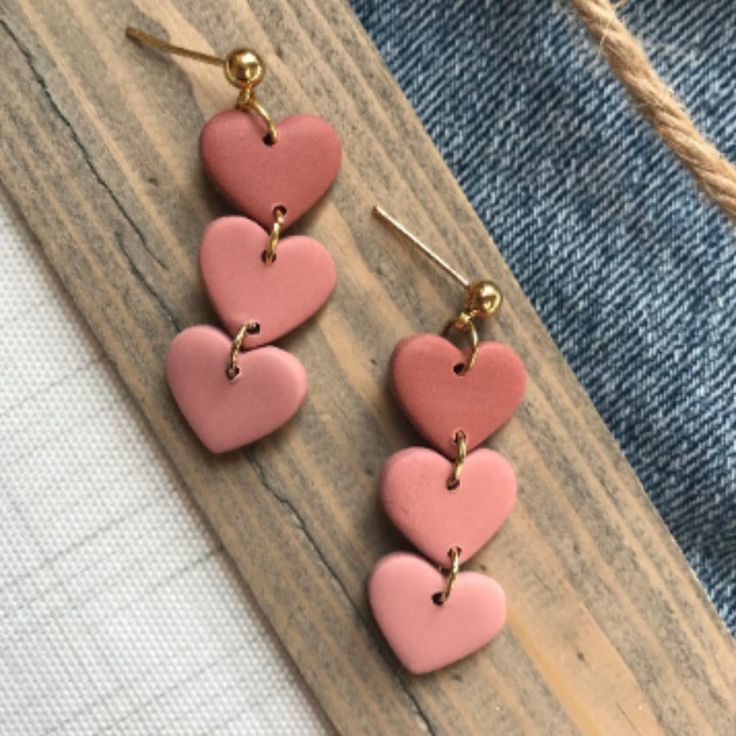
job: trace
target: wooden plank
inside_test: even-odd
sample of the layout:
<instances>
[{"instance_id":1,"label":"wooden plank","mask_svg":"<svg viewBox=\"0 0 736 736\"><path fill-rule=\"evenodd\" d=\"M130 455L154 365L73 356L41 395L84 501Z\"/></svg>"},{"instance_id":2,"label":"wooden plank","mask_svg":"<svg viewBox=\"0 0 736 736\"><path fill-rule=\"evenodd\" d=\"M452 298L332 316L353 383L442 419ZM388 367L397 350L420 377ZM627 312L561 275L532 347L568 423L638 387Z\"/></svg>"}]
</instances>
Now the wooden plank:
<instances>
[{"instance_id":1,"label":"wooden plank","mask_svg":"<svg viewBox=\"0 0 736 736\"><path fill-rule=\"evenodd\" d=\"M3 5L3 69L5 97L1 151L5 185L205 515L221 538L302 673L339 731L357 734L450 733L733 734L736 660L731 640L619 451L348 7L341 0L190 3L13 0ZM135 24L197 49L224 52L245 42L263 53L270 69L260 95L277 119L296 111L314 111L333 121L344 143L342 174L325 200L296 227L326 243L338 262L337 293L318 317L280 343L303 361L311 380L309 399L297 419L269 439L227 457L210 457L195 441L174 408L163 378L162 363L170 338L186 325L215 321L199 286L195 253L204 224L227 210L200 171L197 135L206 117L233 104L233 93L215 69L137 49L122 36L126 24ZM371 621L364 594L365 576L381 554L405 545L376 506L376 476L389 453L418 441L385 389L387 359L396 340L418 330L435 331L457 307L460 296L441 274L394 240L369 215L375 201L385 203L467 274L493 275L507 296L506 307L487 334L509 343L524 357L531 379L524 406L491 443L514 462L521 486L518 508L494 542L469 566L492 573L505 587L510 602L509 623L503 634L480 654L432 676L411 678L400 670ZM29 363L53 347L53 335Z\"/></svg>"}]
</instances>

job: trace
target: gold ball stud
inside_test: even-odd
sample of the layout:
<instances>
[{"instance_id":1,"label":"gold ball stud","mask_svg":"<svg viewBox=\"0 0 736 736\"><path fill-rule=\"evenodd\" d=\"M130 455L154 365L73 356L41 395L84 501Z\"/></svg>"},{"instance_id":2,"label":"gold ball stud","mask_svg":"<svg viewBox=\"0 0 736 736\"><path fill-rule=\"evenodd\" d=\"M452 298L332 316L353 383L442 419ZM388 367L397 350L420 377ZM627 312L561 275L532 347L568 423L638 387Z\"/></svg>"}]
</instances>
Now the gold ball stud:
<instances>
[{"instance_id":1,"label":"gold ball stud","mask_svg":"<svg viewBox=\"0 0 736 736\"><path fill-rule=\"evenodd\" d=\"M265 67L260 57L252 50L245 48L240 48L229 53L226 59L224 67L226 76L229 82L237 87L250 89L259 84L262 80L265 74Z\"/></svg>"},{"instance_id":2,"label":"gold ball stud","mask_svg":"<svg viewBox=\"0 0 736 736\"><path fill-rule=\"evenodd\" d=\"M501 305L503 299L500 290L491 280L483 279L470 283L466 290L466 295L465 306L466 310L475 316L485 318L492 316L497 312Z\"/></svg>"}]
</instances>

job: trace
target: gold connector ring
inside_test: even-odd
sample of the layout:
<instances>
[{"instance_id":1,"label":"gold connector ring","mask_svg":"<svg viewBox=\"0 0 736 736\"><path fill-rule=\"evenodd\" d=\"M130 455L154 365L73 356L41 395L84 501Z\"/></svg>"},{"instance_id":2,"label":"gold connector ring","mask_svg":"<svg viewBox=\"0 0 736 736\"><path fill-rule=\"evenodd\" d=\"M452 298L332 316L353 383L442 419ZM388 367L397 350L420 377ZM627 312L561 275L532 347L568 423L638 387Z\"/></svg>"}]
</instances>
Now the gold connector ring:
<instances>
[{"instance_id":1,"label":"gold connector ring","mask_svg":"<svg viewBox=\"0 0 736 736\"><path fill-rule=\"evenodd\" d=\"M455 490L460 484L460 478L467 455L467 438L464 431L458 430L455 434L453 442L457 447L457 454L453 464L453 467L446 484L448 490Z\"/></svg>"},{"instance_id":2,"label":"gold connector ring","mask_svg":"<svg viewBox=\"0 0 736 736\"><path fill-rule=\"evenodd\" d=\"M452 546L448 552L451 562L445 586L443 590L434 594L431 598L436 605L443 605L449 598L455 585L460 569L460 561L461 549L457 546Z\"/></svg>"},{"instance_id":3,"label":"gold connector ring","mask_svg":"<svg viewBox=\"0 0 736 736\"><path fill-rule=\"evenodd\" d=\"M479 341L477 330L474 324L472 315L464 311L459 314L455 319L449 321L445 326L441 334L445 337L449 336L453 329L462 334L468 335L470 345L470 349L466 360L458 372L459 375L465 375L473 366L476 360L478 351Z\"/></svg>"},{"instance_id":4,"label":"gold connector ring","mask_svg":"<svg viewBox=\"0 0 736 736\"><path fill-rule=\"evenodd\" d=\"M228 378L231 382L238 378L240 371L238 363L238 357L247 334L254 334L258 331L258 327L257 323L252 322L241 325L232 342L226 374Z\"/></svg>"},{"instance_id":5,"label":"gold connector ring","mask_svg":"<svg viewBox=\"0 0 736 736\"><path fill-rule=\"evenodd\" d=\"M251 111L258 115L264 122L267 128L268 143L272 145L276 143L278 139L278 134L276 126L272 118L265 108L259 103L252 88L247 87L242 89L238 96L236 104L236 108L246 111Z\"/></svg>"},{"instance_id":6,"label":"gold connector ring","mask_svg":"<svg viewBox=\"0 0 736 736\"><path fill-rule=\"evenodd\" d=\"M285 210L280 207L276 207L273 212L274 218L274 222L269 237L269 243L263 255L264 262L269 265L274 263L276 259L276 252L284 222Z\"/></svg>"}]
</instances>

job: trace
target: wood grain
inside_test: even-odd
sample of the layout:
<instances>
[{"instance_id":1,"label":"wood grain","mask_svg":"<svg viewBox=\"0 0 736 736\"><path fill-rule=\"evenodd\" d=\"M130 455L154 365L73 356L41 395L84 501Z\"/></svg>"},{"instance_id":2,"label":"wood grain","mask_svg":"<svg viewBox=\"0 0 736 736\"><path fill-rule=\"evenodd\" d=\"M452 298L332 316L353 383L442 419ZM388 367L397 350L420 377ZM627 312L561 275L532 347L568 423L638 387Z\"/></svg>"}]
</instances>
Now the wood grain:
<instances>
[{"instance_id":1,"label":"wood grain","mask_svg":"<svg viewBox=\"0 0 736 736\"><path fill-rule=\"evenodd\" d=\"M196 2L3 2L4 109L1 146L4 183L206 516L221 538L302 673L339 732L355 734L464 733L731 734L735 727L736 662L731 640L611 437L557 350L350 10L340 1ZM214 321L200 288L195 253L204 224L227 210L202 175L197 150L197 133L208 116L232 104L234 94L215 69L158 55L129 43L122 33L130 23L198 49L225 52L245 41L264 55L270 69L260 95L276 118L298 111L318 112L335 124L345 147L344 168L326 199L296 227L326 243L337 261L337 293L317 318L280 343L303 361L310 378L310 397L297 419L266 441L224 458L209 456L191 435L172 403L163 379L162 363L170 338L187 325ZM364 594L365 576L382 553L405 545L378 509L375 485L381 465L391 452L418 442L386 390L386 361L396 340L414 331L435 331L457 307L460 294L443 276L389 236L369 214L375 201L384 203L468 274L492 274L506 294L506 308L487 334L515 346L532 378L523 407L492 442L517 468L521 491L517 511L492 544L469 567L491 572L505 587L510 602L509 623L503 634L480 654L435 675L414 679L401 671L371 621Z\"/></svg>"}]
</instances>

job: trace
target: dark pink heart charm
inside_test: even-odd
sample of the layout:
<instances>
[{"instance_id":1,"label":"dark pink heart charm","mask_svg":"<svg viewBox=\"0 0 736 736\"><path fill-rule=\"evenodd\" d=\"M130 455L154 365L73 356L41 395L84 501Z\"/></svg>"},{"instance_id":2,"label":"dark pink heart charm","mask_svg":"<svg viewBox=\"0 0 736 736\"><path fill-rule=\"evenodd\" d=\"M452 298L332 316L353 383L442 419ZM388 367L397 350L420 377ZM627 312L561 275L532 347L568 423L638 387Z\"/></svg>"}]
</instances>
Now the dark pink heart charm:
<instances>
[{"instance_id":1,"label":"dark pink heart charm","mask_svg":"<svg viewBox=\"0 0 736 736\"><path fill-rule=\"evenodd\" d=\"M168 351L166 366L167 379L176 403L193 430L211 452L222 453L251 443L271 433L287 422L296 414L306 395L307 381L303 366L294 356L276 347L264 347L238 355L239 374L232 382L226 375L232 341L222 332L212 327L199 325L186 329L173 340Z\"/></svg>"},{"instance_id":2,"label":"dark pink heart charm","mask_svg":"<svg viewBox=\"0 0 736 736\"><path fill-rule=\"evenodd\" d=\"M449 457L454 457L457 451L453 440L458 429L464 431L467 438L468 450L473 449L508 420L522 399L526 383L526 372L518 355L506 345L494 342L481 342L475 364L464 376L459 371L467 357L461 350L443 337L430 334L419 334L403 339L396 345L391 358L392 385L397 399L410 420L421 434L438 449Z\"/></svg>"},{"instance_id":3,"label":"dark pink heart charm","mask_svg":"<svg viewBox=\"0 0 736 736\"><path fill-rule=\"evenodd\" d=\"M375 618L386 639L399 660L413 674L427 673L450 664L480 649L497 635L505 623L506 603L504 591L496 581L489 577L473 572L460 572L450 596L443 605L434 604L433 596L445 588L445 580L442 574L428 562L413 554L398 552L383 557L375 566L368 581L368 597Z\"/></svg>"},{"instance_id":4,"label":"dark pink heart charm","mask_svg":"<svg viewBox=\"0 0 736 736\"><path fill-rule=\"evenodd\" d=\"M497 452L481 448L469 454L465 461L458 486L451 490L446 487L453 464L443 456L427 448L413 447L398 452L391 456L384 466L381 475L381 500L387 513L397 527L421 552L441 566L447 567L450 562L449 551L452 546L460 546L462 562L467 561L498 531L512 510L516 499L517 485L513 469L507 460Z\"/></svg>"},{"instance_id":5,"label":"dark pink heart charm","mask_svg":"<svg viewBox=\"0 0 736 736\"><path fill-rule=\"evenodd\" d=\"M200 149L205 169L215 185L233 205L268 229L273 225L275 208L280 207L285 210L284 227L291 225L323 196L338 174L341 158L341 146L336 133L330 124L320 117L312 115L297 115L289 117L277 124L278 140L273 144L265 143L266 129L262 120L256 115L236 109L222 112L212 117L205 125L200 136Z\"/></svg>"},{"instance_id":6,"label":"dark pink heart charm","mask_svg":"<svg viewBox=\"0 0 736 736\"><path fill-rule=\"evenodd\" d=\"M317 241L304 236L285 237L279 241L276 260L268 265L262 257L268 244L269 234L255 222L244 217L233 216L216 219L206 229L200 246L199 261L202 275L209 298L229 334L234 337L242 325L252 323L258 324L258 334L247 334L244 345L249 348L271 343L305 321L320 309L329 297L335 285L336 273L334 262L328 251Z\"/></svg>"}]
</instances>

